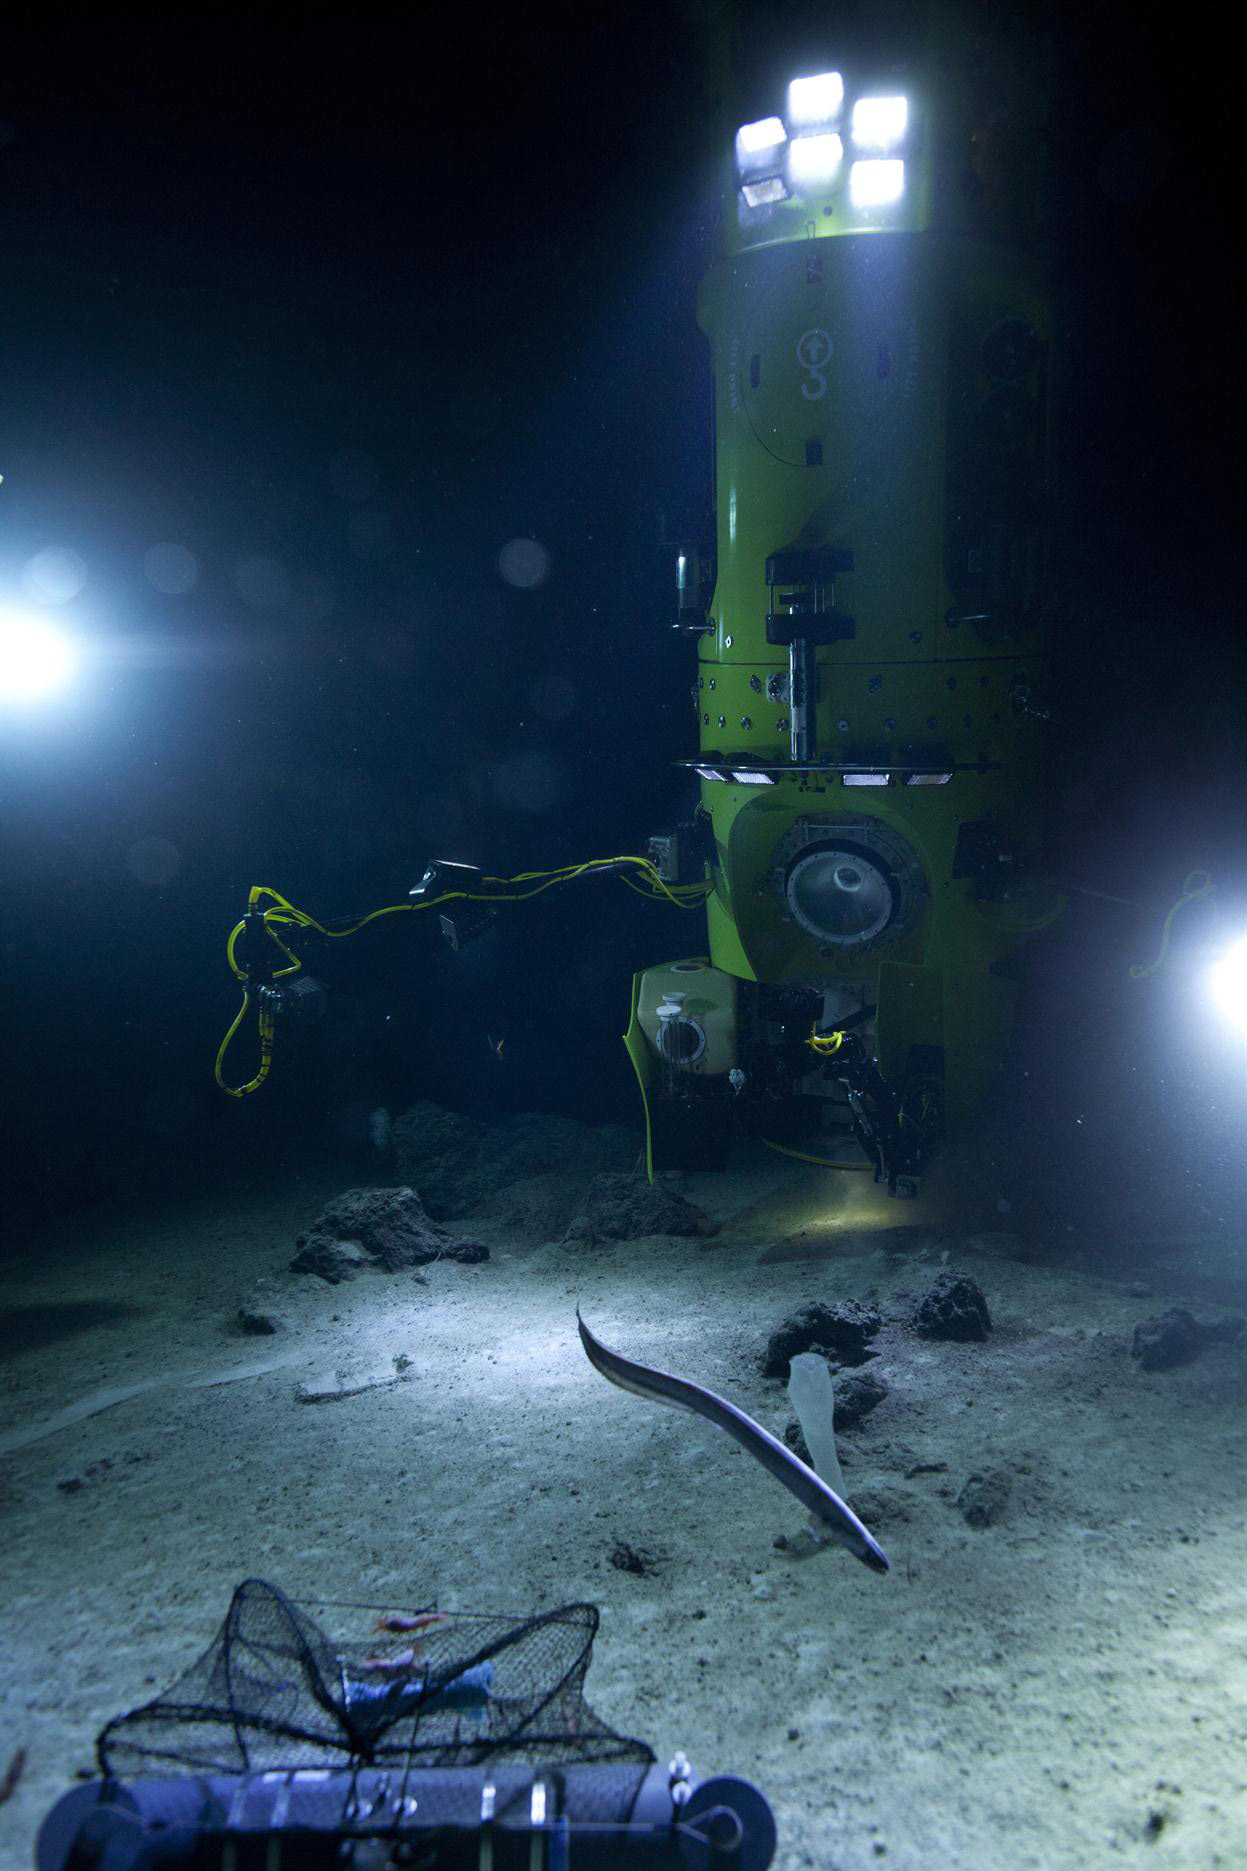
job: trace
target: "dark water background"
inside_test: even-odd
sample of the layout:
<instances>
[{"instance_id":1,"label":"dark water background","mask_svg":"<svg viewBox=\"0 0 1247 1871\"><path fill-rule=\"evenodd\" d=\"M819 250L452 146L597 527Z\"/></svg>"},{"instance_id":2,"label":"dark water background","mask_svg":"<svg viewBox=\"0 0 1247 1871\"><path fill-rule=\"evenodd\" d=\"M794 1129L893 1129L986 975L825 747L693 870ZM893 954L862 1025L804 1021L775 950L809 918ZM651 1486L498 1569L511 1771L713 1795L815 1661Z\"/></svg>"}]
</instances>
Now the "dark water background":
<instances>
[{"instance_id":1,"label":"dark water background","mask_svg":"<svg viewBox=\"0 0 1247 1871\"><path fill-rule=\"evenodd\" d=\"M385 22L313 24L271 39L227 19L193 31L128 27L86 44L77 26L8 61L0 110L3 392L0 409L0 592L20 600L22 569L45 546L77 552L88 580L60 614L107 651L74 697L6 721L0 741L6 1244L20 1252L39 1218L81 1217L149 1191L212 1186L338 1154L365 1163L367 1112L428 1097L478 1112L544 1108L632 1123L636 1091L620 1044L632 971L697 943L619 885L598 879L508 913L480 945L455 958L420 917L396 917L304 958L332 987L327 1020L307 1037L282 1035L271 1085L238 1104L215 1091L211 1058L237 1003L222 950L252 882L270 883L319 916L401 902L429 855L449 855L505 873L635 849L692 803L672 760L691 744L691 650L674 635L661 517L706 499L710 382L692 307L711 213L697 9L655 9L604 23L525 19L422 51ZM1050 858L1060 876L1143 910L1084 895L1034 962L997 1124L1022 1208L1055 1180L1101 1208L1128 1198L1167 1225L1226 1226L1240 1213L1242 1063L1200 1014L1194 972L1208 928L1195 908L1173 968L1140 993L1123 969L1154 952L1160 918L1193 865L1215 871L1222 931L1247 923L1240 455L1242 348L1235 315L1237 149L1210 14L1149 24L1117 5L1078 25L1056 16L1058 244L1072 416L1070 603L1057 644ZM498 575L505 542L531 534L550 554L546 583L517 589ZM161 541L189 548L198 576L184 594L155 589L144 556ZM229 1063L249 1076L253 1040L244 1032Z\"/></svg>"}]
</instances>

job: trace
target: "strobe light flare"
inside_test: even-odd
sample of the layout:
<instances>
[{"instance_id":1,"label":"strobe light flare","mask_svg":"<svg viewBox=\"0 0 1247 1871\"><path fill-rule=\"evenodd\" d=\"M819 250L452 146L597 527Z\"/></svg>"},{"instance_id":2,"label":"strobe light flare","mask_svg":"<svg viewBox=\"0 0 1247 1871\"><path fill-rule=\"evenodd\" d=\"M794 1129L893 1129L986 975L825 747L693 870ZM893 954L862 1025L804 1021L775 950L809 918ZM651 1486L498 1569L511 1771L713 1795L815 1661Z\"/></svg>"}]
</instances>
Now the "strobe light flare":
<instances>
[{"instance_id":1,"label":"strobe light flare","mask_svg":"<svg viewBox=\"0 0 1247 1871\"><path fill-rule=\"evenodd\" d=\"M72 671L74 660L69 644L61 632L42 620L17 614L0 616L0 704L36 701L64 686Z\"/></svg>"},{"instance_id":2,"label":"strobe light flare","mask_svg":"<svg viewBox=\"0 0 1247 1871\"><path fill-rule=\"evenodd\" d=\"M1239 938L1207 971L1206 983L1212 1004L1226 1024L1239 1034L1247 1034L1247 934Z\"/></svg>"}]
</instances>

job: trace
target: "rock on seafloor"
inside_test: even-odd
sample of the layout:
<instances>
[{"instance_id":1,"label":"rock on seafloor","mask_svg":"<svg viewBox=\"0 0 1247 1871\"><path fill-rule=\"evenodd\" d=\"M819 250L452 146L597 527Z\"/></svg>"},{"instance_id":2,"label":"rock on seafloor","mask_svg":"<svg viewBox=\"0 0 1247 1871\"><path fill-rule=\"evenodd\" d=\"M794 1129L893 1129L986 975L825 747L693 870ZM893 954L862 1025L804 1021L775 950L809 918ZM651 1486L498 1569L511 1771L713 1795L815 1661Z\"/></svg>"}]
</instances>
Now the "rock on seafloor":
<instances>
[{"instance_id":1,"label":"rock on seafloor","mask_svg":"<svg viewBox=\"0 0 1247 1871\"><path fill-rule=\"evenodd\" d=\"M349 1190L329 1202L309 1229L298 1237L290 1271L314 1274L333 1285L374 1267L390 1273L445 1257L470 1263L487 1259L489 1251L484 1243L456 1236L431 1220L414 1188L375 1187Z\"/></svg>"}]
</instances>

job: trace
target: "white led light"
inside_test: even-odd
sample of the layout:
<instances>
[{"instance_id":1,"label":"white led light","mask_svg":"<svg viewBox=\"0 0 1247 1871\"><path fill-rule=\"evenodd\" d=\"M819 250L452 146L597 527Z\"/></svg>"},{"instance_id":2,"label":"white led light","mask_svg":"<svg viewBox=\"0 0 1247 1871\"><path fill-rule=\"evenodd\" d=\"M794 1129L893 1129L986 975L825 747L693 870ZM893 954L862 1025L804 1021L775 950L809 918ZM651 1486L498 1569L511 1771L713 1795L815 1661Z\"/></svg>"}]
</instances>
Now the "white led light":
<instances>
[{"instance_id":1,"label":"white led light","mask_svg":"<svg viewBox=\"0 0 1247 1871\"><path fill-rule=\"evenodd\" d=\"M840 136L834 132L794 138L789 147L789 177L795 188L807 188L824 184L835 176L843 157L843 145Z\"/></svg>"},{"instance_id":2,"label":"white led light","mask_svg":"<svg viewBox=\"0 0 1247 1871\"><path fill-rule=\"evenodd\" d=\"M850 199L855 207L866 208L890 205L900 199L904 189L904 163L899 159L871 159L853 162L850 171Z\"/></svg>"},{"instance_id":3,"label":"white led light","mask_svg":"<svg viewBox=\"0 0 1247 1871\"><path fill-rule=\"evenodd\" d=\"M887 786L889 782L889 774L885 771L877 772L847 772L843 774L843 785L851 787L876 786Z\"/></svg>"},{"instance_id":4,"label":"white led light","mask_svg":"<svg viewBox=\"0 0 1247 1871\"><path fill-rule=\"evenodd\" d=\"M1226 1024L1238 1031L1247 1032L1247 936L1233 944L1207 972L1207 987L1214 1004Z\"/></svg>"},{"instance_id":5,"label":"white led light","mask_svg":"<svg viewBox=\"0 0 1247 1871\"><path fill-rule=\"evenodd\" d=\"M17 702L36 700L62 686L70 676L74 659L67 641L59 631L37 619L19 616L0 616L0 699Z\"/></svg>"},{"instance_id":6,"label":"white led light","mask_svg":"<svg viewBox=\"0 0 1247 1871\"><path fill-rule=\"evenodd\" d=\"M855 148L884 151L895 148L904 138L908 122L908 102L904 96L860 98L852 108L851 135Z\"/></svg>"},{"instance_id":7,"label":"white led light","mask_svg":"<svg viewBox=\"0 0 1247 1871\"><path fill-rule=\"evenodd\" d=\"M780 177L776 176L755 183L744 183L741 188L741 195L746 205L751 208L763 207L787 199L788 191Z\"/></svg>"},{"instance_id":8,"label":"white led light","mask_svg":"<svg viewBox=\"0 0 1247 1871\"><path fill-rule=\"evenodd\" d=\"M732 770L732 779L739 784L752 785L771 785L775 783L771 776L763 772L744 770Z\"/></svg>"},{"instance_id":9,"label":"white led light","mask_svg":"<svg viewBox=\"0 0 1247 1871\"><path fill-rule=\"evenodd\" d=\"M741 174L755 172L761 163L765 167L765 159L780 148L786 140L785 128L780 118L774 116L740 126L736 134L736 159Z\"/></svg>"},{"instance_id":10,"label":"white led light","mask_svg":"<svg viewBox=\"0 0 1247 1871\"><path fill-rule=\"evenodd\" d=\"M843 101L844 89L841 75L834 71L791 81L788 88L788 120L795 127L806 127L833 122L838 115Z\"/></svg>"},{"instance_id":11,"label":"white led light","mask_svg":"<svg viewBox=\"0 0 1247 1871\"><path fill-rule=\"evenodd\" d=\"M695 770L700 777L708 781L715 782L722 781L726 777L724 773L714 768L706 766L697 766Z\"/></svg>"},{"instance_id":12,"label":"white led light","mask_svg":"<svg viewBox=\"0 0 1247 1871\"><path fill-rule=\"evenodd\" d=\"M950 771L945 772L911 772L905 776L905 785L941 785L949 783L952 779L954 774Z\"/></svg>"}]
</instances>

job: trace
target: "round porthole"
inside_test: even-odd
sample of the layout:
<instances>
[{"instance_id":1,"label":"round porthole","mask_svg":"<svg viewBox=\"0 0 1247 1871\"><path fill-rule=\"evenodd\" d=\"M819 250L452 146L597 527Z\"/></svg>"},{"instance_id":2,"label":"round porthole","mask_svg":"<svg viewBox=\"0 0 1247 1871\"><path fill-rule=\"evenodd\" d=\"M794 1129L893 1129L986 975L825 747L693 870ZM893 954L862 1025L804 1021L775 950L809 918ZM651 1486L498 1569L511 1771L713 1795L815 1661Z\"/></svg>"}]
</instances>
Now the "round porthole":
<instances>
[{"instance_id":1,"label":"round porthole","mask_svg":"<svg viewBox=\"0 0 1247 1871\"><path fill-rule=\"evenodd\" d=\"M897 889L884 867L867 852L848 847L829 846L805 851L790 865L785 884L785 894L792 917L821 943L836 946L852 946L875 939L893 919L899 904Z\"/></svg>"},{"instance_id":2,"label":"round porthole","mask_svg":"<svg viewBox=\"0 0 1247 1871\"><path fill-rule=\"evenodd\" d=\"M688 1017L661 1020L657 1039L658 1051L667 1062L675 1066L688 1067L696 1063L706 1051L706 1035L700 1023Z\"/></svg>"}]
</instances>

